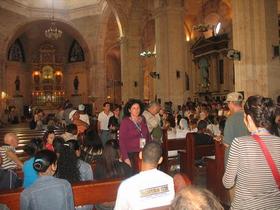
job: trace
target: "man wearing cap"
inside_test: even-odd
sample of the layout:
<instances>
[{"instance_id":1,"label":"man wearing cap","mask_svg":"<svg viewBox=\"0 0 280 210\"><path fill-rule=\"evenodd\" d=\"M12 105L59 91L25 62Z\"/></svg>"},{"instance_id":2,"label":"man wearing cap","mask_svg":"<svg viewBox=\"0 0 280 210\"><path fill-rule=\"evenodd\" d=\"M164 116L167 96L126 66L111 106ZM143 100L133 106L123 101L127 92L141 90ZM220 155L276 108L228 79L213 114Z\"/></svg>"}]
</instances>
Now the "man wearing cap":
<instances>
[{"instance_id":1,"label":"man wearing cap","mask_svg":"<svg viewBox=\"0 0 280 210\"><path fill-rule=\"evenodd\" d=\"M81 103L78 107L79 114L80 116L80 120L81 120L88 124L89 126L90 124L89 118L88 114L85 113L85 106L82 104Z\"/></svg>"},{"instance_id":2,"label":"man wearing cap","mask_svg":"<svg viewBox=\"0 0 280 210\"><path fill-rule=\"evenodd\" d=\"M80 134L84 133L87 128L88 128L88 124L81 120L80 119L80 115L78 111L76 110L72 110L69 115L69 119L73 122L72 123L76 125L78 130L78 134Z\"/></svg>"},{"instance_id":3,"label":"man wearing cap","mask_svg":"<svg viewBox=\"0 0 280 210\"><path fill-rule=\"evenodd\" d=\"M229 152L229 148L234 139L235 138L243 136L249 135L249 132L245 125L244 121L243 120L244 116L244 112L242 107L243 95L240 93L236 92L232 92L227 95L226 102L230 111L230 115L226 121L225 127L224 130L224 143L227 148L225 151L225 163L226 163L228 156Z\"/></svg>"},{"instance_id":4,"label":"man wearing cap","mask_svg":"<svg viewBox=\"0 0 280 210\"><path fill-rule=\"evenodd\" d=\"M228 158L230 146L234 139L238 137L245 136L249 135L249 132L245 125L243 118L244 118L244 112L242 107L243 95L240 93L236 92L232 92L227 95L226 101L228 105L228 107L230 111L230 115L226 121L225 127L224 130L224 144L226 148L225 151L225 165L226 163ZM235 191L235 187L234 187L229 190L228 191L229 201L232 202L234 197Z\"/></svg>"}]
</instances>

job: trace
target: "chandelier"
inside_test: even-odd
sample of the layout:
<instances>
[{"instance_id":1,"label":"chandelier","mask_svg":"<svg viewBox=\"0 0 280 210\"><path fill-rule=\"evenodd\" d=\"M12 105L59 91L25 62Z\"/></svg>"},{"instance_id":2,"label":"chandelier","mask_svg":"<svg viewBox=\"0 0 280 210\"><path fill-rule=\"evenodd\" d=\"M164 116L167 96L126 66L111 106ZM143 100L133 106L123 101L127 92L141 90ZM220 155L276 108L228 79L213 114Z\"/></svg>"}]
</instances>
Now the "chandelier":
<instances>
[{"instance_id":1,"label":"chandelier","mask_svg":"<svg viewBox=\"0 0 280 210\"><path fill-rule=\"evenodd\" d=\"M209 24L204 23L200 23L198 24L193 26L193 30L195 30L202 33L205 32L207 32L209 30L210 26ZM202 13L202 20L204 21L205 16L204 11L205 13L203 6L204 5L203 0L201 1L201 5L202 9L201 7Z\"/></svg>"},{"instance_id":2,"label":"chandelier","mask_svg":"<svg viewBox=\"0 0 280 210\"><path fill-rule=\"evenodd\" d=\"M140 56L143 57L151 57L156 55L156 52L146 51L144 51L140 53Z\"/></svg>"},{"instance_id":3,"label":"chandelier","mask_svg":"<svg viewBox=\"0 0 280 210\"><path fill-rule=\"evenodd\" d=\"M59 39L62 35L62 31L59 29L57 27L54 20L54 0L52 0L52 17L51 24L49 28L45 30L45 37L52 40L56 40Z\"/></svg>"}]
</instances>

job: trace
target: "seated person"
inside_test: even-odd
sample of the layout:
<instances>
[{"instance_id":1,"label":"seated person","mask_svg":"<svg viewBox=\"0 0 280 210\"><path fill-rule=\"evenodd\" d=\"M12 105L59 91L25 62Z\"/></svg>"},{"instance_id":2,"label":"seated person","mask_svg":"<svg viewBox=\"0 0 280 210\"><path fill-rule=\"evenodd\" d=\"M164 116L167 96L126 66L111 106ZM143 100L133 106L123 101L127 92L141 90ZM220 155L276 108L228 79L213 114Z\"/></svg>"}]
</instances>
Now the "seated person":
<instances>
[{"instance_id":1,"label":"seated person","mask_svg":"<svg viewBox=\"0 0 280 210\"><path fill-rule=\"evenodd\" d=\"M60 136L66 141L71 140L69 139L73 140L73 139L77 140L77 136L78 130L76 125L74 124L70 124L66 126L66 130L65 133L64 133Z\"/></svg>"},{"instance_id":2,"label":"seated person","mask_svg":"<svg viewBox=\"0 0 280 210\"><path fill-rule=\"evenodd\" d=\"M171 210L185 210L189 209L202 210L222 210L224 209L217 199L211 192L206 189L201 189L190 185L182 189L176 196L172 203Z\"/></svg>"},{"instance_id":3,"label":"seated person","mask_svg":"<svg viewBox=\"0 0 280 210\"><path fill-rule=\"evenodd\" d=\"M207 127L207 122L204 120L200 120L197 125L198 131L194 133L193 134L196 145L207 145L214 144L213 137L209 135L206 133Z\"/></svg>"},{"instance_id":4,"label":"seated person","mask_svg":"<svg viewBox=\"0 0 280 210\"><path fill-rule=\"evenodd\" d=\"M11 169L22 168L23 164L16 154L15 148L18 146L18 139L15 133L7 133L4 137L4 143L2 147L0 147L0 155L2 159L2 163L1 168L4 169Z\"/></svg>"},{"instance_id":5,"label":"seated person","mask_svg":"<svg viewBox=\"0 0 280 210\"><path fill-rule=\"evenodd\" d=\"M139 154L139 158L142 159L142 163L141 172L129 178L122 182L118 190L117 198L115 208L115 210L134 209L144 209L170 205L173 199L175 194L174 189L173 178L166 174L161 171L157 170L157 166L162 162L162 150L161 146L158 142L154 141L150 141L145 145L143 149Z\"/></svg>"},{"instance_id":6,"label":"seated person","mask_svg":"<svg viewBox=\"0 0 280 210\"><path fill-rule=\"evenodd\" d=\"M82 104L81 103L78 107L78 109L80 117L79 119L88 124L89 127L90 123L89 117L87 113L85 113L85 106Z\"/></svg>"},{"instance_id":7,"label":"seated person","mask_svg":"<svg viewBox=\"0 0 280 210\"><path fill-rule=\"evenodd\" d=\"M55 132L53 130L50 130L46 131L46 132L43 137L43 140L44 148L50 150L50 151L54 151L53 144L52 146L53 142L53 141L55 137Z\"/></svg>"},{"instance_id":8,"label":"seated person","mask_svg":"<svg viewBox=\"0 0 280 210\"><path fill-rule=\"evenodd\" d=\"M56 171L57 167L56 161L57 159L56 155L53 151L47 150L42 150L35 155L33 166L35 170L39 173L39 178L28 188L23 191L20 195L20 210L51 210L55 209L64 210L74 210L74 204L72 190L70 183L66 180L53 177Z\"/></svg>"},{"instance_id":9,"label":"seated person","mask_svg":"<svg viewBox=\"0 0 280 210\"><path fill-rule=\"evenodd\" d=\"M64 145L70 149L72 153L74 153L78 159L78 168L80 172L80 180L83 181L89 181L93 180L93 172L91 166L91 165L80 159L81 152L79 142L75 140L68 140Z\"/></svg>"},{"instance_id":10,"label":"seated person","mask_svg":"<svg viewBox=\"0 0 280 210\"><path fill-rule=\"evenodd\" d=\"M120 156L119 146L117 141L112 139L106 142L103 150L102 157L101 159L96 162L96 166L94 172L94 178L95 180L99 180L109 178L126 178L132 176L133 172L129 165L128 165L124 162L121 161Z\"/></svg>"},{"instance_id":11,"label":"seated person","mask_svg":"<svg viewBox=\"0 0 280 210\"><path fill-rule=\"evenodd\" d=\"M24 178L23 183L23 187L26 188L33 184L36 180L38 177L38 172L33 168L34 156L37 152L43 149L43 144L41 139L37 138L38 139L32 139L24 148L24 152L28 154L29 155L29 159L24 162L23 168Z\"/></svg>"}]
</instances>

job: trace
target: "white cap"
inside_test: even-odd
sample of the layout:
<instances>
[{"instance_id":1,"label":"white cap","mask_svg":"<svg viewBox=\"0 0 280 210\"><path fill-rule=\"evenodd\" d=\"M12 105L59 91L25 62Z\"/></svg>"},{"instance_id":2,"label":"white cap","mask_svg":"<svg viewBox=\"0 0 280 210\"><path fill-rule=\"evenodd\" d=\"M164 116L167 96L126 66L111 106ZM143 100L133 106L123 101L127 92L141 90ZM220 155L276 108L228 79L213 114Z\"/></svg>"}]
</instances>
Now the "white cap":
<instances>
[{"instance_id":1,"label":"white cap","mask_svg":"<svg viewBox=\"0 0 280 210\"><path fill-rule=\"evenodd\" d=\"M79 112L80 111L84 111L85 110L85 106L82 104L81 103L78 107Z\"/></svg>"},{"instance_id":2,"label":"white cap","mask_svg":"<svg viewBox=\"0 0 280 210\"><path fill-rule=\"evenodd\" d=\"M78 111L76 110L72 110L69 114L69 119L72 120L73 120L73 115Z\"/></svg>"}]
</instances>

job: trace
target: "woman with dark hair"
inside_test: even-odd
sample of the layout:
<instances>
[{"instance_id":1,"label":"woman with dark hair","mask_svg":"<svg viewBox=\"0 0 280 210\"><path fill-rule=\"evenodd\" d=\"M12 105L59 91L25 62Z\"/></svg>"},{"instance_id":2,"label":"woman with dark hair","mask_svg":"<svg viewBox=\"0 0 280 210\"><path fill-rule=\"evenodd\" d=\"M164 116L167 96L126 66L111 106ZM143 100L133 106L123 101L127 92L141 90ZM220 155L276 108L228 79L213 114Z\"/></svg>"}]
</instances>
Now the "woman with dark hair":
<instances>
[{"instance_id":1,"label":"woman with dark hair","mask_svg":"<svg viewBox=\"0 0 280 210\"><path fill-rule=\"evenodd\" d=\"M52 144L55 137L55 132L53 130L50 130L46 131L43 137L43 140L44 148L49 150L54 151L53 145Z\"/></svg>"},{"instance_id":2,"label":"woman with dark hair","mask_svg":"<svg viewBox=\"0 0 280 210\"><path fill-rule=\"evenodd\" d=\"M91 165L80 159L81 152L80 147L80 146L79 142L76 140L70 140L63 144L67 147L75 154L78 159L78 168L80 172L80 181L88 181L93 180L93 174L92 170Z\"/></svg>"},{"instance_id":3,"label":"woman with dark hair","mask_svg":"<svg viewBox=\"0 0 280 210\"><path fill-rule=\"evenodd\" d=\"M144 109L143 105L141 101L136 99L130 99L126 104L124 108L124 117L121 122L119 136L120 148L122 159L130 166L136 171L138 170L138 154L144 146L147 141L150 141L150 136L145 119L142 115Z\"/></svg>"},{"instance_id":4,"label":"woman with dark hair","mask_svg":"<svg viewBox=\"0 0 280 210\"><path fill-rule=\"evenodd\" d=\"M126 178L132 175L132 169L125 163L121 161L120 160L120 155L118 142L116 140L110 139L112 140L107 141L104 147L102 155L102 159L97 161L96 166L94 172L94 179L98 180L102 179L111 178Z\"/></svg>"},{"instance_id":5,"label":"woman with dark hair","mask_svg":"<svg viewBox=\"0 0 280 210\"><path fill-rule=\"evenodd\" d=\"M97 160L101 158L103 147L102 142L96 130L93 129L86 131L84 143L85 144L81 145L81 159L90 164L94 163Z\"/></svg>"},{"instance_id":6,"label":"woman with dark hair","mask_svg":"<svg viewBox=\"0 0 280 210\"><path fill-rule=\"evenodd\" d=\"M250 96L247 100L244 106L244 122L251 134L250 136L246 136L235 138L230 148L229 158L227 164L223 180L224 185L227 189L236 186L233 203L231 205L231 209L279 209L280 205L280 185L276 178L280 168L280 138L271 134L271 129L275 119L275 107L271 99L260 96ZM273 169L273 163L276 169Z\"/></svg>"},{"instance_id":7,"label":"woman with dark hair","mask_svg":"<svg viewBox=\"0 0 280 210\"><path fill-rule=\"evenodd\" d=\"M56 163L57 159L56 154L52 151L46 150L42 150L35 155L34 160L33 166L35 170L39 173L39 178L28 188L23 191L20 195L20 209L23 210L51 209L68 210L74 210L74 204L72 190L70 183L66 180L60 179L53 177L57 167Z\"/></svg>"},{"instance_id":8,"label":"woman with dark hair","mask_svg":"<svg viewBox=\"0 0 280 210\"><path fill-rule=\"evenodd\" d=\"M113 107L113 113L114 115L109 118L108 127L110 131L111 138L113 139L117 139L118 136L117 136L120 125L120 116L121 106L120 106L116 104Z\"/></svg>"},{"instance_id":9,"label":"woman with dark hair","mask_svg":"<svg viewBox=\"0 0 280 210\"><path fill-rule=\"evenodd\" d=\"M34 170L33 165L34 159L34 155L43 148L42 140L38 138L34 138L36 139L32 139L24 148L24 152L28 154L29 155L29 159L24 162L23 168L24 178L23 183L23 187L26 188L33 184L36 180L38 178L38 174L37 171Z\"/></svg>"},{"instance_id":10,"label":"woman with dark hair","mask_svg":"<svg viewBox=\"0 0 280 210\"><path fill-rule=\"evenodd\" d=\"M69 142L65 142L62 147L62 148L59 149L59 157L57 163L58 167L56 175L56 177L60 178L65 179L71 183L81 181L81 175L79 169L79 162L77 157L73 150L72 151L68 143Z\"/></svg>"}]
</instances>

